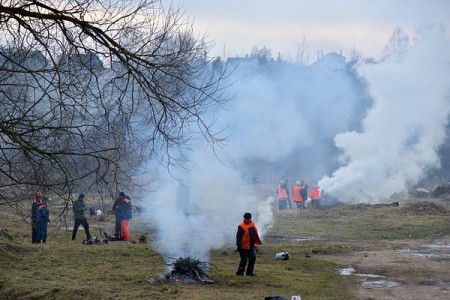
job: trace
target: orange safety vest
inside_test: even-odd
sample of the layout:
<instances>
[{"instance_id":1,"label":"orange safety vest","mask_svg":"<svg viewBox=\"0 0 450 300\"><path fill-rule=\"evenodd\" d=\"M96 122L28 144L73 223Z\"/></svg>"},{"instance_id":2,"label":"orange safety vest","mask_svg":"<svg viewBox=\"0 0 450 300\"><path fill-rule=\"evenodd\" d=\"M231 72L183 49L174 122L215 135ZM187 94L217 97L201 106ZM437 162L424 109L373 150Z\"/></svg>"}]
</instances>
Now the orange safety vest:
<instances>
[{"instance_id":1,"label":"orange safety vest","mask_svg":"<svg viewBox=\"0 0 450 300\"><path fill-rule=\"evenodd\" d=\"M257 228L256 227L253 221L247 224L243 221L242 221L239 226L243 229L244 233L242 236L241 241L240 248L242 249L249 250L251 247L251 240L249 232L249 229L253 229L253 240L253 244L256 245L261 245L262 243L259 237Z\"/></svg>"},{"instance_id":2,"label":"orange safety vest","mask_svg":"<svg viewBox=\"0 0 450 300\"><path fill-rule=\"evenodd\" d=\"M302 186L295 185L292 190L292 200L295 202L303 202L303 199L300 193L300 191L302 188Z\"/></svg>"},{"instance_id":3,"label":"orange safety vest","mask_svg":"<svg viewBox=\"0 0 450 300\"><path fill-rule=\"evenodd\" d=\"M288 199L288 196L286 188L282 188L280 184L278 186L278 200L283 200Z\"/></svg>"},{"instance_id":4,"label":"orange safety vest","mask_svg":"<svg viewBox=\"0 0 450 300\"><path fill-rule=\"evenodd\" d=\"M311 199L316 199L320 198L320 192L318 188L313 188L310 193L310 195L309 195Z\"/></svg>"}]
</instances>

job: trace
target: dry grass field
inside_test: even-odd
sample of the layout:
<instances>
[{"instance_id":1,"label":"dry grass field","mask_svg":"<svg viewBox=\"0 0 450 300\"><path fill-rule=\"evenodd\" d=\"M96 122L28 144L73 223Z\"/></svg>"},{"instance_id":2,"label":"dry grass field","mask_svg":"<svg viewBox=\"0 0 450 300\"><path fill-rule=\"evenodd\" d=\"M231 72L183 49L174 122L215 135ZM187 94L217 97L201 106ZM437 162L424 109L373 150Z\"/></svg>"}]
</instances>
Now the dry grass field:
<instances>
[{"instance_id":1,"label":"dry grass field","mask_svg":"<svg viewBox=\"0 0 450 300\"><path fill-rule=\"evenodd\" d=\"M450 253L445 246L450 240L450 226L449 199L437 199L414 199L397 207L362 205L343 205L313 210L300 211L292 210L280 212L273 206L275 217L273 226L266 236L255 266L256 277L234 276L239 256L230 245L211 253L211 272L212 284L188 284L168 282L160 279L168 270L163 258L153 249L151 243L103 243L91 245L83 245L84 230L80 228L77 241L71 242L71 223L67 222L67 227L51 223L47 244L31 244L31 227L4 206L0 215L0 299L263 299L268 296L281 296L289 300L292 295L301 295L303 299L444 299L450 295L450 276L447 271L450 261ZM94 234L101 227L113 232L113 217L100 221L98 216L88 218ZM138 241L139 237L148 233L137 213L131 223L132 239ZM420 253L424 244L442 245L423 257L402 252L415 249ZM278 261L273 258L280 251L290 252L291 260ZM340 270L352 267L356 275L342 276ZM377 284L371 276L359 276L367 273L378 276ZM383 283L394 282L393 287Z\"/></svg>"}]
</instances>

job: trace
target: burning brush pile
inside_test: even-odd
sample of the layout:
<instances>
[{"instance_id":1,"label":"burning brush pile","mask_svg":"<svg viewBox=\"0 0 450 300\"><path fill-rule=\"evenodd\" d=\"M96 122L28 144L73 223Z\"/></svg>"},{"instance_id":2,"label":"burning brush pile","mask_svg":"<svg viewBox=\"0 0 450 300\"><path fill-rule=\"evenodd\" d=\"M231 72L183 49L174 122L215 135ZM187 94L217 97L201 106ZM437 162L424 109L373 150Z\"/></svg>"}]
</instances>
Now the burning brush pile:
<instances>
[{"instance_id":1,"label":"burning brush pile","mask_svg":"<svg viewBox=\"0 0 450 300\"><path fill-rule=\"evenodd\" d=\"M208 275L210 269L208 262L202 262L196 259L189 257L181 258L180 256L174 263L170 264L172 266L172 270L169 274L165 276L165 281L178 282L188 284L209 284L213 283L212 279Z\"/></svg>"}]
</instances>

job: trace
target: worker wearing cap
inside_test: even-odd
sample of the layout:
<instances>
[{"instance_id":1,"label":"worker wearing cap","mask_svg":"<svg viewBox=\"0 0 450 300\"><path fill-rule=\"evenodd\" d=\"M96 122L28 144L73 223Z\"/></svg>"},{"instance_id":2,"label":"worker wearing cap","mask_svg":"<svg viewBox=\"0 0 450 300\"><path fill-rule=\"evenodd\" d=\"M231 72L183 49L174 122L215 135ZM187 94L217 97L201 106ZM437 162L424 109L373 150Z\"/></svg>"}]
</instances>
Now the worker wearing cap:
<instances>
[{"instance_id":1,"label":"worker wearing cap","mask_svg":"<svg viewBox=\"0 0 450 300\"><path fill-rule=\"evenodd\" d=\"M47 199L43 197L41 204L40 202L38 208L36 215L36 217L38 224L38 238L37 243L46 243L47 235L47 223L49 223L50 222L49 217L49 210L47 204Z\"/></svg>"},{"instance_id":2,"label":"worker wearing cap","mask_svg":"<svg viewBox=\"0 0 450 300\"><path fill-rule=\"evenodd\" d=\"M91 236L89 230L89 226L87 218L85 217L85 213L84 213L87 209L84 201L85 195L81 193L79 195L77 200L73 202L73 206L74 218L75 221L73 230L72 235L72 240L75 240L77 231L80 225L82 225L85 231L86 235L86 239L87 241L91 240Z\"/></svg>"},{"instance_id":3,"label":"worker wearing cap","mask_svg":"<svg viewBox=\"0 0 450 300\"><path fill-rule=\"evenodd\" d=\"M39 224L37 220L37 213L39 206L42 202L42 200L43 196L41 192L37 192L35 193L35 197L33 200L31 208L31 215L32 235L32 243L37 243L39 240L38 241Z\"/></svg>"},{"instance_id":4,"label":"worker wearing cap","mask_svg":"<svg viewBox=\"0 0 450 300\"><path fill-rule=\"evenodd\" d=\"M247 270L246 271L246 275L251 276L255 276L255 274L253 273L255 261L256 263L255 245L261 245L262 243L259 237L257 228L255 224L252 220L252 215L248 212L244 214L244 220L239 224L236 236L236 243L237 249L240 254L240 261L238 269L236 273L237 276L240 276L244 274L245 268L248 262Z\"/></svg>"}]
</instances>

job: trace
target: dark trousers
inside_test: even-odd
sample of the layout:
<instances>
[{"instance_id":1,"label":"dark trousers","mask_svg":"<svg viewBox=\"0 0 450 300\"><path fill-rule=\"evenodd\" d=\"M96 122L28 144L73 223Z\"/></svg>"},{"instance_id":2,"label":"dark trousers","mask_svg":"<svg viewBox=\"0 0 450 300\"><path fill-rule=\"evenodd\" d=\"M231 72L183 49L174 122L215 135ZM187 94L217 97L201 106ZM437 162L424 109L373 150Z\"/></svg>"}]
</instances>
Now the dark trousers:
<instances>
[{"instance_id":1,"label":"dark trousers","mask_svg":"<svg viewBox=\"0 0 450 300\"><path fill-rule=\"evenodd\" d=\"M38 238L39 228L39 224L37 220L33 220L31 224L32 224L32 243L37 243L39 241Z\"/></svg>"},{"instance_id":2,"label":"dark trousers","mask_svg":"<svg viewBox=\"0 0 450 300\"><path fill-rule=\"evenodd\" d=\"M47 236L47 221L39 221L38 238L37 244L38 243L40 243L42 241L44 243L46 242Z\"/></svg>"},{"instance_id":3,"label":"dark trousers","mask_svg":"<svg viewBox=\"0 0 450 300\"><path fill-rule=\"evenodd\" d=\"M254 267L256 260L256 256L254 247L250 247L252 248L248 250L240 249L239 251L240 257L240 261L238 269L237 274L243 274L248 261L248 264L246 274L253 274Z\"/></svg>"},{"instance_id":4,"label":"dark trousers","mask_svg":"<svg viewBox=\"0 0 450 300\"><path fill-rule=\"evenodd\" d=\"M115 222L115 231L114 236L117 238L121 237L121 218L117 216L116 215Z\"/></svg>"},{"instance_id":5,"label":"dark trousers","mask_svg":"<svg viewBox=\"0 0 450 300\"><path fill-rule=\"evenodd\" d=\"M85 231L86 235L86 239L90 241L91 237L89 230L89 225L86 217L82 218L84 219L75 219L75 222L72 234L72 240L75 240L77 231L80 225L82 225Z\"/></svg>"},{"instance_id":6,"label":"dark trousers","mask_svg":"<svg viewBox=\"0 0 450 300\"><path fill-rule=\"evenodd\" d=\"M301 210L305 209L305 207L304 202L295 202L297 206L297 208Z\"/></svg>"},{"instance_id":7,"label":"dark trousers","mask_svg":"<svg viewBox=\"0 0 450 300\"><path fill-rule=\"evenodd\" d=\"M319 207L319 200L317 197L316 199L312 199L311 204L312 207L318 209Z\"/></svg>"},{"instance_id":8,"label":"dark trousers","mask_svg":"<svg viewBox=\"0 0 450 300\"><path fill-rule=\"evenodd\" d=\"M287 201L289 200L285 199L279 199L279 210L287 210Z\"/></svg>"}]
</instances>

